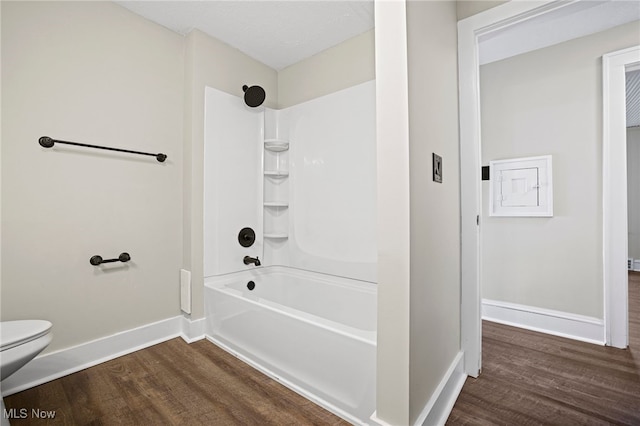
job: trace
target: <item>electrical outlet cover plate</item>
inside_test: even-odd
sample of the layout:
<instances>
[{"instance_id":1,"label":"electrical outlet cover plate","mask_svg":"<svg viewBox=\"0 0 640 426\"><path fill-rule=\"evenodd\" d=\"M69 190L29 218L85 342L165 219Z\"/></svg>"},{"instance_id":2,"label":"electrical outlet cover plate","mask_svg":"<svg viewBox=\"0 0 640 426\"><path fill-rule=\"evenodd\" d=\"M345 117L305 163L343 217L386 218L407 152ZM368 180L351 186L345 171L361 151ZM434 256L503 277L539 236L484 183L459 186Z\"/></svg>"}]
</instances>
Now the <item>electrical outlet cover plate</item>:
<instances>
[{"instance_id":1,"label":"electrical outlet cover plate","mask_svg":"<svg viewBox=\"0 0 640 426\"><path fill-rule=\"evenodd\" d=\"M433 175L433 181L438 183L442 183L442 157L434 153L432 153Z\"/></svg>"},{"instance_id":2,"label":"electrical outlet cover plate","mask_svg":"<svg viewBox=\"0 0 640 426\"><path fill-rule=\"evenodd\" d=\"M553 217L552 159L551 155L542 156L492 161L490 161L490 216L513 217Z\"/></svg>"}]
</instances>

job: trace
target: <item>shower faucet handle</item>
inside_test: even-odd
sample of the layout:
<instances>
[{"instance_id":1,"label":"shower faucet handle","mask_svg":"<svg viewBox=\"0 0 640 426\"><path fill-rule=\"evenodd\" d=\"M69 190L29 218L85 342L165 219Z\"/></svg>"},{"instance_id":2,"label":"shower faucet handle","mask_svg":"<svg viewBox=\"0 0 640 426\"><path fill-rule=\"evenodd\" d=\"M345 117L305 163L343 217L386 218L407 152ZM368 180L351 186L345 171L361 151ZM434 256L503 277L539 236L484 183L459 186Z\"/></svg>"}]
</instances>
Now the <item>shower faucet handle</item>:
<instances>
[{"instance_id":1,"label":"shower faucet handle","mask_svg":"<svg viewBox=\"0 0 640 426\"><path fill-rule=\"evenodd\" d=\"M245 227L239 232L238 239L239 244L244 247L250 247L255 242L256 236L254 230L249 227Z\"/></svg>"}]
</instances>

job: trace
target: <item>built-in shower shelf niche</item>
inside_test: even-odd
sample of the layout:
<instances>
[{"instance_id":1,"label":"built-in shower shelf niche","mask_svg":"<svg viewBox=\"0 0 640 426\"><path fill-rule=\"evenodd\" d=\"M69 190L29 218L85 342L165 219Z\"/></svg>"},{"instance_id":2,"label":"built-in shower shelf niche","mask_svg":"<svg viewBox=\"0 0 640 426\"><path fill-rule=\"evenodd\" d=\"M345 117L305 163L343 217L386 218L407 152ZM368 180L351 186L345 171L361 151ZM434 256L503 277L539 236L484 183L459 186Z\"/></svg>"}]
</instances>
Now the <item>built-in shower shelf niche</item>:
<instances>
[{"instance_id":1,"label":"built-in shower shelf niche","mask_svg":"<svg viewBox=\"0 0 640 426\"><path fill-rule=\"evenodd\" d=\"M270 112L265 115L265 126L263 144L263 225L264 232L263 237L265 242L264 253L265 264L287 264L288 255L289 217L291 210L289 206L290 168L290 143L286 123L281 123L278 112Z\"/></svg>"},{"instance_id":2,"label":"built-in shower shelf niche","mask_svg":"<svg viewBox=\"0 0 640 426\"><path fill-rule=\"evenodd\" d=\"M282 178L290 176L288 171L272 170L265 170L264 173L265 176L273 178Z\"/></svg>"},{"instance_id":3,"label":"built-in shower shelf niche","mask_svg":"<svg viewBox=\"0 0 640 426\"><path fill-rule=\"evenodd\" d=\"M287 140L277 139L266 139L264 142L264 146L266 150L274 152L280 152L287 151L289 148L289 143Z\"/></svg>"},{"instance_id":4,"label":"built-in shower shelf niche","mask_svg":"<svg viewBox=\"0 0 640 426\"><path fill-rule=\"evenodd\" d=\"M273 239L286 239L288 238L288 234L286 233L265 233L264 236L264 238Z\"/></svg>"}]
</instances>

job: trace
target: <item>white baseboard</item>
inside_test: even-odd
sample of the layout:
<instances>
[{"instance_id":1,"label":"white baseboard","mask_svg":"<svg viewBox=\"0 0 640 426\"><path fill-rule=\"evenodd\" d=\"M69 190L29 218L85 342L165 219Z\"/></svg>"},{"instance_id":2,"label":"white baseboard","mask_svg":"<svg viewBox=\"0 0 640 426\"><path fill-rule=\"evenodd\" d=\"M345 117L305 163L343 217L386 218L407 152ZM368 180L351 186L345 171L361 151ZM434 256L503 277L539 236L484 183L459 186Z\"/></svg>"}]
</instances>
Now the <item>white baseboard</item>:
<instances>
[{"instance_id":1,"label":"white baseboard","mask_svg":"<svg viewBox=\"0 0 640 426\"><path fill-rule=\"evenodd\" d=\"M468 376L464 371L464 352L459 352L455 357L440 383L418 417L414 425L431 426L438 426L445 425L446 421L450 414ZM376 410L371 417L372 422L377 425L384 426L392 426L378 417Z\"/></svg>"},{"instance_id":2,"label":"white baseboard","mask_svg":"<svg viewBox=\"0 0 640 426\"><path fill-rule=\"evenodd\" d=\"M376 409L370 418L374 425L379 426L394 426L382 420L377 417L377 411Z\"/></svg>"},{"instance_id":3,"label":"white baseboard","mask_svg":"<svg viewBox=\"0 0 640 426\"><path fill-rule=\"evenodd\" d=\"M459 352L455 357L440 383L416 420L415 425L430 426L439 426L445 424L461 391L467 376L464 371L464 352Z\"/></svg>"},{"instance_id":4,"label":"white baseboard","mask_svg":"<svg viewBox=\"0 0 640 426\"><path fill-rule=\"evenodd\" d=\"M602 319L553 310L486 299L482 299L482 319L485 320L568 338L600 345L605 345L605 336L604 323Z\"/></svg>"},{"instance_id":5,"label":"white baseboard","mask_svg":"<svg viewBox=\"0 0 640 426\"><path fill-rule=\"evenodd\" d=\"M454 359L434 393L421 412L414 425L431 426L439 426L444 425L450 414L468 376L464 371L464 352L459 352ZM371 417L372 422L377 425L384 426L392 426L378 417L376 410Z\"/></svg>"},{"instance_id":6,"label":"white baseboard","mask_svg":"<svg viewBox=\"0 0 640 426\"><path fill-rule=\"evenodd\" d=\"M80 345L50 353L46 353L37 357L11 376L2 382L2 396L6 396L56 379L145 348L180 336L188 343L204 338L204 320L191 321L180 315L85 343Z\"/></svg>"},{"instance_id":7,"label":"white baseboard","mask_svg":"<svg viewBox=\"0 0 640 426\"><path fill-rule=\"evenodd\" d=\"M183 316L182 319L182 332L181 337L188 343L192 343L196 341L201 340L205 338L205 332L206 318L202 318L198 320L191 321L187 317Z\"/></svg>"}]
</instances>

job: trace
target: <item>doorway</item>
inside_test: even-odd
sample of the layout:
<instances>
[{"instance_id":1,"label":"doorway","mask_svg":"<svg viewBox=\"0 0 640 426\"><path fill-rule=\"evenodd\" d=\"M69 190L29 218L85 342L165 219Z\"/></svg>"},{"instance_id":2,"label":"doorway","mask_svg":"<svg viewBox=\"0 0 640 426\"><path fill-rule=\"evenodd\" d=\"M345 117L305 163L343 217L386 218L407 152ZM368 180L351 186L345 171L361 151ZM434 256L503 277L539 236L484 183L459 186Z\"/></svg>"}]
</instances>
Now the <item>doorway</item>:
<instances>
[{"instance_id":1,"label":"doorway","mask_svg":"<svg viewBox=\"0 0 640 426\"><path fill-rule=\"evenodd\" d=\"M626 324L628 325L628 336L627 343L629 348L636 351L640 350L640 320L638 316L640 312L640 63L625 65L626 132L627 184L627 211L628 239L627 243L628 249L628 282L627 301L628 311Z\"/></svg>"},{"instance_id":2,"label":"doorway","mask_svg":"<svg viewBox=\"0 0 640 426\"><path fill-rule=\"evenodd\" d=\"M550 16L554 13L568 15L573 8L577 11L589 9L594 3L580 1L565 3L549 1L533 3L510 2L459 22L459 59L461 167L462 262L462 346L465 353L465 369L470 376L477 376L481 367L481 274L483 265L481 244L482 220L482 186L480 170L482 165L481 158L479 57L481 42L493 42L510 28L530 25L535 18ZM607 225L612 223L610 214L605 211L602 220L605 229L602 238L603 250L607 255L602 263L605 277L605 293L607 288L607 262L614 253L609 252L607 248L610 242L607 235ZM611 297L605 296L603 311L605 320L600 324L602 340L608 339L610 335L603 336L612 322ZM603 186L606 206L607 189ZM607 176L602 183L607 184Z\"/></svg>"},{"instance_id":3,"label":"doorway","mask_svg":"<svg viewBox=\"0 0 640 426\"><path fill-rule=\"evenodd\" d=\"M605 317L605 344L625 349L628 345L628 261L627 176L626 83L626 72L635 68L640 61L640 45L609 53L603 56L603 212L604 274Z\"/></svg>"}]
</instances>

